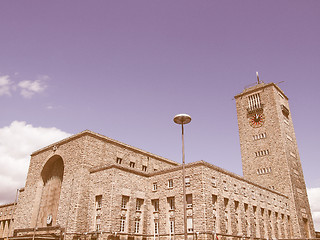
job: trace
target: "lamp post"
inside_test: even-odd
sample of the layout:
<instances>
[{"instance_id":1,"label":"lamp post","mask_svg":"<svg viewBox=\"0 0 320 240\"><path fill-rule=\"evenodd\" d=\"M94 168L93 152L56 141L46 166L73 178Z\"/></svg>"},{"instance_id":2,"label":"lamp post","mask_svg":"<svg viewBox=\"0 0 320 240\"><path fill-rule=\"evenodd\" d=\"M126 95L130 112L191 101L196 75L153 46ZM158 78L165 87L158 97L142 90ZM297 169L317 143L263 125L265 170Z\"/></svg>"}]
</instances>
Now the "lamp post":
<instances>
[{"instance_id":1,"label":"lamp post","mask_svg":"<svg viewBox=\"0 0 320 240\"><path fill-rule=\"evenodd\" d=\"M187 124L191 122L191 118L189 115L185 114L178 114L173 119L176 124L180 124L182 127L182 174L183 182L182 180L183 188L183 204L184 222L184 239L187 240L187 224L186 201L186 197L185 178L185 161L184 142L184 124Z\"/></svg>"}]
</instances>

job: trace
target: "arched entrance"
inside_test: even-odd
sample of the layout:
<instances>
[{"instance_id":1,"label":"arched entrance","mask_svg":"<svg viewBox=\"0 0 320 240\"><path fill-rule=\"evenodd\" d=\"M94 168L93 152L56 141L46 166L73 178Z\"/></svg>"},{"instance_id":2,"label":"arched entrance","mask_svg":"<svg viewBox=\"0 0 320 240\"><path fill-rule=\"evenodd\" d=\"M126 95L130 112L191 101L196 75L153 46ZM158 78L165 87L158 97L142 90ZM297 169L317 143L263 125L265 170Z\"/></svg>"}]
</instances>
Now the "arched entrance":
<instances>
[{"instance_id":1,"label":"arched entrance","mask_svg":"<svg viewBox=\"0 0 320 240\"><path fill-rule=\"evenodd\" d=\"M39 215L38 220L38 226L41 227L48 226L52 226L56 225L56 221L59 202L62 182L63 180L64 166L63 161L61 157L56 155L49 159L45 165L42 170L41 175L43 182L43 189L41 199Z\"/></svg>"}]
</instances>

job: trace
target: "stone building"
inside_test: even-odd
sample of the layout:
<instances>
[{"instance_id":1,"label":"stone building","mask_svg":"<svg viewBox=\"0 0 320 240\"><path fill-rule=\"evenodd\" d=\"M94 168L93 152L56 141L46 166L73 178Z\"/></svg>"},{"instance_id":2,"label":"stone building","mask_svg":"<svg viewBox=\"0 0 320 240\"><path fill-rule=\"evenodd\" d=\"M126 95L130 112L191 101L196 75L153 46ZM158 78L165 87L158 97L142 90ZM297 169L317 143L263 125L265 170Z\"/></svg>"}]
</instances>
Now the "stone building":
<instances>
[{"instance_id":1,"label":"stone building","mask_svg":"<svg viewBox=\"0 0 320 240\"><path fill-rule=\"evenodd\" d=\"M84 131L32 153L25 187L20 190L17 204L10 205L14 212L10 236L11 240L28 239L153 239L183 239L183 221L182 166L178 163L90 131ZM238 118L241 149L244 176L240 176L203 161L186 164L187 231L190 239L210 239L217 237L259 238L263 239L314 238L315 234L300 160L287 97L279 87L272 83L266 84L260 83L235 96ZM2 226L7 226L8 218L4 220L0 217ZM11 229L7 227L6 234ZM6 238L5 232L1 237Z\"/></svg>"}]
</instances>

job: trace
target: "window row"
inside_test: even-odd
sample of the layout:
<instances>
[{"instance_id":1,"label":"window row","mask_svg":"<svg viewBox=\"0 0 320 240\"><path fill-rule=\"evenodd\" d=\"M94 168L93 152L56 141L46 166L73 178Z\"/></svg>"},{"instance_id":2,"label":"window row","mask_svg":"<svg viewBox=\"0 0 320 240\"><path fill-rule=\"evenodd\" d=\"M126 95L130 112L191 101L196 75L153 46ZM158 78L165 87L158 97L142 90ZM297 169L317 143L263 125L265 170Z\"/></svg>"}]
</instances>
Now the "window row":
<instances>
[{"instance_id":1,"label":"window row","mask_svg":"<svg viewBox=\"0 0 320 240\"><path fill-rule=\"evenodd\" d=\"M135 168L136 164L134 161L130 161L129 165L131 168ZM122 158L117 157L116 162L118 164L122 164L123 160ZM147 166L146 165L142 165L142 169L140 170L144 171L147 171Z\"/></svg>"},{"instance_id":2,"label":"window row","mask_svg":"<svg viewBox=\"0 0 320 240\"><path fill-rule=\"evenodd\" d=\"M191 216L187 216L187 231L188 233L192 233L193 231L193 217ZM174 234L175 232L175 221L174 219L170 219L169 222L169 232L170 234ZM160 231L159 226L159 219L154 219L154 234L157 235L158 235Z\"/></svg>"},{"instance_id":3,"label":"window row","mask_svg":"<svg viewBox=\"0 0 320 240\"><path fill-rule=\"evenodd\" d=\"M167 183L167 187L170 189L172 189L174 187L174 183L173 179L169 179ZM158 183L156 182L154 182L152 186L152 191L157 191L158 189ZM186 177L185 180L185 186L189 186L191 185L190 181L190 177Z\"/></svg>"},{"instance_id":4,"label":"window row","mask_svg":"<svg viewBox=\"0 0 320 240\"><path fill-rule=\"evenodd\" d=\"M141 224L141 219L138 217L134 219L134 233L140 233L141 226L142 222ZM120 219L120 227L119 232L124 232L126 231L125 227L126 229L126 217L122 216Z\"/></svg>"},{"instance_id":5,"label":"window row","mask_svg":"<svg viewBox=\"0 0 320 240\"><path fill-rule=\"evenodd\" d=\"M269 150L263 150L261 151L255 152L255 156L258 157L262 156L269 155Z\"/></svg>"},{"instance_id":6,"label":"window row","mask_svg":"<svg viewBox=\"0 0 320 240\"><path fill-rule=\"evenodd\" d=\"M225 191L233 191L235 195L236 194L240 194L244 196L245 197L250 197L254 200L259 200L262 202L267 201L270 205L271 203L270 198L267 194L265 195L254 190L250 190L245 187L240 187L236 185L238 184L233 184L233 186L230 190L228 187L226 183L228 181L224 180L223 180L222 184L224 192ZM262 168L257 170L258 175L259 174L258 171L260 171L262 175L263 174L270 173L272 170L271 166L267 168ZM216 178L212 177L212 185L215 189L217 186ZM273 199L274 205L279 205L279 206L284 204L281 201L281 200L277 202L275 198ZM274 190L274 186L270 187L270 188ZM285 203L285 206L287 206L287 203Z\"/></svg>"},{"instance_id":7,"label":"window row","mask_svg":"<svg viewBox=\"0 0 320 240\"><path fill-rule=\"evenodd\" d=\"M121 207L123 209L127 209L129 200L131 198L128 196L122 196ZM135 207L136 211L141 211L141 208L144 202L144 199L137 198L136 201Z\"/></svg>"},{"instance_id":8,"label":"window row","mask_svg":"<svg viewBox=\"0 0 320 240\"><path fill-rule=\"evenodd\" d=\"M175 197L167 197L167 209L170 211L175 210ZM153 212L159 212L160 207L159 204L159 199L153 199L152 198L151 203L153 207ZM186 197L187 208L192 208L193 206L192 194L187 194Z\"/></svg>"},{"instance_id":9,"label":"window row","mask_svg":"<svg viewBox=\"0 0 320 240\"><path fill-rule=\"evenodd\" d=\"M243 212L246 217L246 213L248 213L249 208L249 204L247 203L242 203L235 199L232 206L232 200L229 199L225 197L221 198L220 196L213 194L212 197L212 204L214 216L217 216L214 214L218 213L215 211L218 209L225 211L225 213L230 213L231 211L231 207L233 207L236 214L234 215L239 216L239 212ZM251 205L252 209L252 214L255 216L259 214L263 217L266 210L269 214L270 215L272 211L265 208L260 207L260 212L257 211L258 207L254 205ZM275 211L275 215L277 219L279 214L279 213ZM218 207L218 199L220 199L220 207ZM284 215L282 212L281 217L282 219ZM242 205L242 208L239 207Z\"/></svg>"},{"instance_id":10,"label":"window row","mask_svg":"<svg viewBox=\"0 0 320 240\"><path fill-rule=\"evenodd\" d=\"M253 135L253 140L258 140L263 139L267 137L266 133L260 133L262 134Z\"/></svg>"},{"instance_id":11,"label":"window row","mask_svg":"<svg viewBox=\"0 0 320 240\"><path fill-rule=\"evenodd\" d=\"M257 173L258 175L271 173L271 167L266 167L268 168L263 168L257 169Z\"/></svg>"}]
</instances>

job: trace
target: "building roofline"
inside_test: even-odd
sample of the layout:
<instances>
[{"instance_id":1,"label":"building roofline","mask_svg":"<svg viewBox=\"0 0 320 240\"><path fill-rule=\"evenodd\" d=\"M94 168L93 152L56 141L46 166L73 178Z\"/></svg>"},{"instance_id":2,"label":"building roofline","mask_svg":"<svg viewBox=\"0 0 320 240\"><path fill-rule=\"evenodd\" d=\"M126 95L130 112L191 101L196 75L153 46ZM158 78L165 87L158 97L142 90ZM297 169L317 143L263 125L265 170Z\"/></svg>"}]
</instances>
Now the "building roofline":
<instances>
[{"instance_id":1,"label":"building roofline","mask_svg":"<svg viewBox=\"0 0 320 240\"><path fill-rule=\"evenodd\" d=\"M185 168L190 168L196 166L204 166L210 168L234 178L247 183L251 185L253 185L259 188L276 194L282 196L286 198L288 198L289 197L279 192L260 185L254 182L250 181L239 175L231 172L202 160L194 162L190 163L189 163L185 165ZM101 171L108 170L106 169L116 168L127 172L134 173L138 175L146 177L150 177L167 173L177 171L181 169L182 169L182 165L176 166L162 170L157 171L150 173L146 173L127 167L115 164L110 164L112 165L101 166L103 167L98 167L90 169L90 173L95 173Z\"/></svg>"},{"instance_id":2,"label":"building roofline","mask_svg":"<svg viewBox=\"0 0 320 240\"><path fill-rule=\"evenodd\" d=\"M73 135L64 139L49 145L36 151L31 154L31 156L34 156L51 148L57 145L61 145L71 141L77 138L88 135L113 144L123 147L127 148L135 152L151 157L155 158L155 159L169 163L173 165L180 165L179 163L174 161L157 155L141 149L132 146L105 136L101 134L99 134L89 130L85 130L81 132Z\"/></svg>"},{"instance_id":3,"label":"building roofline","mask_svg":"<svg viewBox=\"0 0 320 240\"><path fill-rule=\"evenodd\" d=\"M268 87L273 86L288 100L288 98L285 94L280 88L278 85L272 82L270 83L263 83L257 84L251 87L245 89L240 93L234 96L235 99L245 95L247 95L257 91L258 90L263 89Z\"/></svg>"},{"instance_id":4,"label":"building roofline","mask_svg":"<svg viewBox=\"0 0 320 240\"><path fill-rule=\"evenodd\" d=\"M9 203L0 205L0 208L5 207L13 206L17 203L14 202L13 203Z\"/></svg>"}]
</instances>

